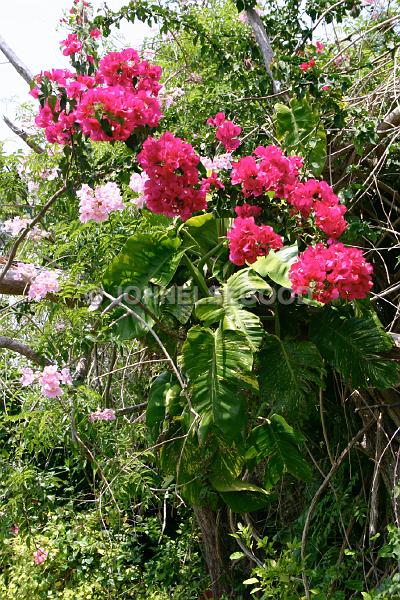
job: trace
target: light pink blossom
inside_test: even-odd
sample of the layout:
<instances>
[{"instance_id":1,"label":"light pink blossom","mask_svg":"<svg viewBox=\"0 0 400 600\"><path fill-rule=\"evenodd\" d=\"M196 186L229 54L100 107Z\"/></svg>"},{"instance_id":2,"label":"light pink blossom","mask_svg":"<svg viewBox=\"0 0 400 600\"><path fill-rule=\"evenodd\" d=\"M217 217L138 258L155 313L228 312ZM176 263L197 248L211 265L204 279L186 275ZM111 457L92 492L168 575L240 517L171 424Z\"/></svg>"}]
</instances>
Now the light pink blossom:
<instances>
[{"instance_id":1,"label":"light pink blossom","mask_svg":"<svg viewBox=\"0 0 400 600\"><path fill-rule=\"evenodd\" d=\"M22 375L20 381L21 385L24 387L31 385L34 381L35 379L35 375L32 369L27 367L21 369Z\"/></svg>"},{"instance_id":2,"label":"light pink blossom","mask_svg":"<svg viewBox=\"0 0 400 600\"><path fill-rule=\"evenodd\" d=\"M90 414L88 418L90 422L92 422L100 420L107 421L111 421L116 419L115 411L112 409L106 409L102 410L98 409L98 410Z\"/></svg>"},{"instance_id":3,"label":"light pink blossom","mask_svg":"<svg viewBox=\"0 0 400 600\"><path fill-rule=\"evenodd\" d=\"M28 294L28 299L31 300L39 301L45 298L48 293L56 293L60 290L60 285L58 280L59 274L55 271L48 271L46 270L39 273L32 282L29 289Z\"/></svg>"},{"instance_id":4,"label":"light pink blossom","mask_svg":"<svg viewBox=\"0 0 400 600\"><path fill-rule=\"evenodd\" d=\"M144 194L145 183L149 179L148 175L144 172L140 173L142 174L134 173L132 174L130 179L129 186L135 193L140 194L136 198L131 201L139 208L143 208L146 202Z\"/></svg>"},{"instance_id":5,"label":"light pink blossom","mask_svg":"<svg viewBox=\"0 0 400 600\"><path fill-rule=\"evenodd\" d=\"M33 554L34 561L36 565L39 565L45 562L48 556L48 551L47 551L42 548L38 548Z\"/></svg>"},{"instance_id":6,"label":"light pink blossom","mask_svg":"<svg viewBox=\"0 0 400 600\"><path fill-rule=\"evenodd\" d=\"M102 186L97 186L94 190L85 183L76 195L80 198L80 220L83 224L93 219L96 222L103 222L107 220L110 213L114 211L122 211L125 207L122 200L120 191L116 183L110 182Z\"/></svg>"}]
</instances>

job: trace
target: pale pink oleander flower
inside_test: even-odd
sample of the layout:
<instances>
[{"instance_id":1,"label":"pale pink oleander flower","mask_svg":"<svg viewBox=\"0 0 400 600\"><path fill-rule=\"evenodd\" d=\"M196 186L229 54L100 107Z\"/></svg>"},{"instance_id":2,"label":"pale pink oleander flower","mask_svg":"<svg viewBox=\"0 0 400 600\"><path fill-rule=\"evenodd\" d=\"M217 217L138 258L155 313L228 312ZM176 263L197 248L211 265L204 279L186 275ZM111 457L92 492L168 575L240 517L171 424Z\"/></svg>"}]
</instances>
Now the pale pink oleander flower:
<instances>
[{"instance_id":1,"label":"pale pink oleander flower","mask_svg":"<svg viewBox=\"0 0 400 600\"><path fill-rule=\"evenodd\" d=\"M39 190L39 184L32 181L29 181L27 185L28 191L30 193L32 193L38 190Z\"/></svg>"},{"instance_id":2,"label":"pale pink oleander flower","mask_svg":"<svg viewBox=\"0 0 400 600\"><path fill-rule=\"evenodd\" d=\"M110 182L102 186L97 186L94 191L88 184L83 184L81 189L76 193L80 200L80 220L83 224L93 219L96 222L102 222L107 220L110 213L114 211L119 211L125 209L118 185L112 182Z\"/></svg>"},{"instance_id":3,"label":"pale pink oleander flower","mask_svg":"<svg viewBox=\"0 0 400 600\"><path fill-rule=\"evenodd\" d=\"M102 410L98 409L98 410L90 414L88 418L90 422L92 422L100 420L107 421L111 421L116 419L115 411L112 409L106 409Z\"/></svg>"},{"instance_id":4,"label":"pale pink oleander flower","mask_svg":"<svg viewBox=\"0 0 400 600\"><path fill-rule=\"evenodd\" d=\"M42 373L39 378L39 382L41 386L41 391L43 395L49 398L53 398L62 395L63 392L60 386L60 384L62 377L61 373L58 370L56 365L52 365L45 367Z\"/></svg>"},{"instance_id":5,"label":"pale pink oleander flower","mask_svg":"<svg viewBox=\"0 0 400 600\"><path fill-rule=\"evenodd\" d=\"M28 294L28 299L31 300L39 301L45 298L48 293L56 293L60 290L60 285L58 280L59 274L55 271L49 271L45 270L45 271L40 272L32 282L29 289Z\"/></svg>"},{"instance_id":6,"label":"pale pink oleander flower","mask_svg":"<svg viewBox=\"0 0 400 600\"><path fill-rule=\"evenodd\" d=\"M145 183L149 179L148 175L144 172L140 173L142 174L134 173L132 174L130 179L129 186L131 190L140 195L138 197L133 199L132 202L134 204L140 209L144 207L146 202L144 194Z\"/></svg>"},{"instance_id":7,"label":"pale pink oleander flower","mask_svg":"<svg viewBox=\"0 0 400 600\"><path fill-rule=\"evenodd\" d=\"M34 226L30 232L28 233L27 238L35 242L39 241L44 238L48 236L48 232L39 228L40 227Z\"/></svg>"},{"instance_id":8,"label":"pale pink oleander flower","mask_svg":"<svg viewBox=\"0 0 400 600\"><path fill-rule=\"evenodd\" d=\"M217 172L221 170L228 170L232 168L232 153L226 153L224 154L218 155L211 159L207 157L200 157L200 159L205 168L208 170Z\"/></svg>"},{"instance_id":9,"label":"pale pink oleander flower","mask_svg":"<svg viewBox=\"0 0 400 600\"><path fill-rule=\"evenodd\" d=\"M4 230L8 233L14 236L18 235L22 230L26 228L30 221L28 219L19 217L20 216L16 216L4 222Z\"/></svg>"},{"instance_id":10,"label":"pale pink oleander flower","mask_svg":"<svg viewBox=\"0 0 400 600\"><path fill-rule=\"evenodd\" d=\"M63 368L61 371L61 383L65 385L72 385L73 383L72 377L69 368Z\"/></svg>"},{"instance_id":11,"label":"pale pink oleander flower","mask_svg":"<svg viewBox=\"0 0 400 600\"><path fill-rule=\"evenodd\" d=\"M15 278L18 280L23 280L30 283L37 276L38 272L35 266L31 264L17 263L17 266L15 270Z\"/></svg>"},{"instance_id":12,"label":"pale pink oleander flower","mask_svg":"<svg viewBox=\"0 0 400 600\"><path fill-rule=\"evenodd\" d=\"M36 565L39 565L45 562L48 556L48 552L42 548L38 548L33 554L34 561Z\"/></svg>"},{"instance_id":13,"label":"pale pink oleander flower","mask_svg":"<svg viewBox=\"0 0 400 600\"><path fill-rule=\"evenodd\" d=\"M31 385L34 381L35 379L35 375L32 369L27 367L26 368L22 368L21 371L22 375L20 381L21 385L24 387Z\"/></svg>"}]
</instances>

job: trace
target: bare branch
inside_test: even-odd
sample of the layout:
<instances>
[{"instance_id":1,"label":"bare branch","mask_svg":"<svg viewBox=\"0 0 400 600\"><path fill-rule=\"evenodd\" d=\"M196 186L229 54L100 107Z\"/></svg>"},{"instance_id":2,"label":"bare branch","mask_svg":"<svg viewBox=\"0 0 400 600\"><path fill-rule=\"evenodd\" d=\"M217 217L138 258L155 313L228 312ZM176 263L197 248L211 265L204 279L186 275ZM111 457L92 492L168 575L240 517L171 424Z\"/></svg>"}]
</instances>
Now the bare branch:
<instances>
[{"instance_id":1,"label":"bare branch","mask_svg":"<svg viewBox=\"0 0 400 600\"><path fill-rule=\"evenodd\" d=\"M263 58L266 70L271 79L273 92L275 94L279 93L280 89L280 83L274 79L271 68L271 64L273 60L274 56L273 50L268 36L263 23L258 13L252 7L244 11L249 23L252 28L258 45L261 51Z\"/></svg>"},{"instance_id":2,"label":"bare branch","mask_svg":"<svg viewBox=\"0 0 400 600\"><path fill-rule=\"evenodd\" d=\"M40 366L53 364L52 362L42 355L38 353L34 350L28 346L18 341L8 337L4 336L0 336L0 348L4 348L24 356L34 363Z\"/></svg>"},{"instance_id":3,"label":"bare branch","mask_svg":"<svg viewBox=\"0 0 400 600\"><path fill-rule=\"evenodd\" d=\"M17 252L18 248L23 241L27 235L46 213L53 204L62 194L66 189L65 183L47 202L42 208L37 215L27 226L20 234L16 240L12 248L10 253L6 264L3 270L0 274L0 283L2 282L7 273L11 267Z\"/></svg>"},{"instance_id":4,"label":"bare branch","mask_svg":"<svg viewBox=\"0 0 400 600\"><path fill-rule=\"evenodd\" d=\"M19 128L5 116L3 116L3 119L6 124L11 130L15 134L23 140L35 153L40 154L44 153L44 149L35 142L26 132Z\"/></svg>"},{"instance_id":5,"label":"bare branch","mask_svg":"<svg viewBox=\"0 0 400 600\"><path fill-rule=\"evenodd\" d=\"M0 49L6 57L10 63L24 80L29 84L33 81L33 75L25 65L8 45L2 36L0 34Z\"/></svg>"},{"instance_id":6,"label":"bare branch","mask_svg":"<svg viewBox=\"0 0 400 600\"><path fill-rule=\"evenodd\" d=\"M400 107L395 108L395 109L385 116L384 120L379 124L377 128L377 132L381 134L385 133L399 126L400 124Z\"/></svg>"}]
</instances>

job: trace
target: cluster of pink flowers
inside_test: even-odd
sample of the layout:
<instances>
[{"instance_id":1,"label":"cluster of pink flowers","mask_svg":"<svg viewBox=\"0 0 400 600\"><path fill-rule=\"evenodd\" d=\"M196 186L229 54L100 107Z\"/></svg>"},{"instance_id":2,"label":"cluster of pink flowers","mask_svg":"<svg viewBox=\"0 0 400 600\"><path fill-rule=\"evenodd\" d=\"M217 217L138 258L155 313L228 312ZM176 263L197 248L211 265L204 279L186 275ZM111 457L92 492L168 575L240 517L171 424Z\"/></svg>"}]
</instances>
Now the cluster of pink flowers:
<instances>
[{"instance_id":1,"label":"cluster of pink flowers","mask_svg":"<svg viewBox=\"0 0 400 600\"><path fill-rule=\"evenodd\" d=\"M161 68L141 59L134 49L126 49L121 52L110 52L100 62L99 69L93 76L76 74L68 70L55 70L44 72L35 78L36 86L31 93L36 99L40 96L42 84L50 82L56 99L55 104L50 104L48 99L41 105L35 121L38 126L45 129L46 137L50 143L69 144L73 134L79 126L85 135L94 141L127 140L138 127L148 126L153 128L157 126L161 117L160 103L157 98L160 88ZM64 53L73 53L81 42L75 38L77 34L72 34L66 39ZM99 30L92 30L97 37Z\"/></svg>"},{"instance_id":2,"label":"cluster of pink flowers","mask_svg":"<svg viewBox=\"0 0 400 600\"><path fill-rule=\"evenodd\" d=\"M304 217L308 217L313 211L315 218L315 223L329 238L338 238L344 232L347 227L347 223L343 216L347 210L345 206L339 204L339 199L330 186L324 181L319 181L314 179L310 179L304 183L298 183L288 197L289 203Z\"/></svg>"},{"instance_id":3,"label":"cluster of pink flowers","mask_svg":"<svg viewBox=\"0 0 400 600\"><path fill-rule=\"evenodd\" d=\"M20 216L16 216L12 219L6 220L4 223L4 231L8 233L13 236L16 236L29 225L30 221L29 219L18 217ZM27 239L31 239L33 241L38 241L44 237L48 235L46 231L41 230L38 226L34 226L27 234Z\"/></svg>"},{"instance_id":4,"label":"cluster of pink flowers","mask_svg":"<svg viewBox=\"0 0 400 600\"><path fill-rule=\"evenodd\" d=\"M238 138L241 132L241 127L226 119L225 113L218 112L215 117L211 117L207 120L207 124L217 127L216 137L223 145L227 153L228 152L232 152L240 146L240 141Z\"/></svg>"},{"instance_id":5,"label":"cluster of pink flowers","mask_svg":"<svg viewBox=\"0 0 400 600\"><path fill-rule=\"evenodd\" d=\"M316 62L314 58L312 58L306 62L301 63L299 67L303 72L307 72L310 69L316 66ZM322 42L318 41L317 41L314 47L313 47L316 54L319 54L323 52L325 48L325 46ZM304 54L303 52L299 52L300 55Z\"/></svg>"},{"instance_id":6,"label":"cluster of pink flowers","mask_svg":"<svg viewBox=\"0 0 400 600\"><path fill-rule=\"evenodd\" d=\"M107 220L111 212L125 209L119 188L114 182L110 182L102 186L97 186L94 190L86 184L82 185L82 188L76 193L80 200L80 205L79 209L80 215L80 220L83 224L93 219L96 222L102 222Z\"/></svg>"},{"instance_id":7,"label":"cluster of pink flowers","mask_svg":"<svg viewBox=\"0 0 400 600\"><path fill-rule=\"evenodd\" d=\"M60 290L59 275L56 271L44 270L38 271L34 265L22 263L18 263L15 272L16 279L22 280L29 284L28 299L31 300L39 301L45 298L48 293L56 293Z\"/></svg>"},{"instance_id":8,"label":"cluster of pink flowers","mask_svg":"<svg viewBox=\"0 0 400 600\"><path fill-rule=\"evenodd\" d=\"M361 250L350 247L346 247L341 243L334 243L327 247L320 243L313 247L308 247L291 267L289 275L293 291L304 296L310 289L312 293L312 298L324 303L341 298L345 300L362 299L368 294L373 285L371 277L373 269L372 265L365 261Z\"/></svg>"},{"instance_id":9,"label":"cluster of pink flowers","mask_svg":"<svg viewBox=\"0 0 400 600\"><path fill-rule=\"evenodd\" d=\"M256 196L260 196L264 193L273 191L279 198L286 198L298 182L298 172L303 164L302 158L295 156L285 157L280 148L272 145L267 147L260 146L255 149L254 154L258 160L252 156L245 156L238 161L233 163L231 178L232 184L241 184L244 197Z\"/></svg>"},{"instance_id":10,"label":"cluster of pink flowers","mask_svg":"<svg viewBox=\"0 0 400 600\"><path fill-rule=\"evenodd\" d=\"M182 220L187 220L194 212L206 209L206 193L200 184L198 166L200 159L191 145L167 131L158 139L150 137L144 142L142 151L138 154L138 162L144 170L149 178L145 183L144 190L146 205L150 211L172 217L180 216Z\"/></svg>"},{"instance_id":11,"label":"cluster of pink flowers","mask_svg":"<svg viewBox=\"0 0 400 600\"><path fill-rule=\"evenodd\" d=\"M250 264L255 262L259 256L266 256L271 249L275 250L283 247L282 237L275 233L271 226L265 225L258 226L255 222L255 218L261 214L261 208L245 204L234 209L238 217L234 220L232 229L226 234L229 241L230 254L229 258L231 262L239 266L249 263Z\"/></svg>"},{"instance_id":12,"label":"cluster of pink flowers","mask_svg":"<svg viewBox=\"0 0 400 600\"><path fill-rule=\"evenodd\" d=\"M73 55L82 50L83 44L78 38L77 34L72 33L68 35L68 36L65 40L61 41L60 45L63 49L63 56L69 56Z\"/></svg>"},{"instance_id":13,"label":"cluster of pink flowers","mask_svg":"<svg viewBox=\"0 0 400 600\"><path fill-rule=\"evenodd\" d=\"M116 419L115 411L112 409L106 409L102 410L98 409L98 410L90 414L88 418L90 422L99 421L99 420L108 421L112 421Z\"/></svg>"},{"instance_id":14,"label":"cluster of pink flowers","mask_svg":"<svg viewBox=\"0 0 400 600\"><path fill-rule=\"evenodd\" d=\"M33 558L36 565L39 565L45 562L48 557L48 551L44 550L43 548L39 547L33 554Z\"/></svg>"},{"instance_id":15,"label":"cluster of pink flowers","mask_svg":"<svg viewBox=\"0 0 400 600\"><path fill-rule=\"evenodd\" d=\"M21 371L22 375L20 380L21 386L26 387L32 384L37 380L41 387L41 391L44 396L50 398L60 397L63 393L63 391L60 385L70 386L73 382L70 372L68 368L64 368L59 371L56 365L45 366L42 372L35 372L29 368L23 368Z\"/></svg>"}]
</instances>

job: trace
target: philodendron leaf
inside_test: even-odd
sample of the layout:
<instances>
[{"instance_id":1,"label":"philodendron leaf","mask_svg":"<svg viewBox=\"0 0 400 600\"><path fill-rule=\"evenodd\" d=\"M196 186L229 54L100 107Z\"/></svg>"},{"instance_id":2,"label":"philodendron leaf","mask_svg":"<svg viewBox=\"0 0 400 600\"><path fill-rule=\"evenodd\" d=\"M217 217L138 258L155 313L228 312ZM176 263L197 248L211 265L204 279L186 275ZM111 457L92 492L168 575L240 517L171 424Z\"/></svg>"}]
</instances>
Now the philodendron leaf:
<instances>
[{"instance_id":1,"label":"philodendron leaf","mask_svg":"<svg viewBox=\"0 0 400 600\"><path fill-rule=\"evenodd\" d=\"M270 500L268 492L260 487L245 481L230 479L222 479L215 477L211 477L210 482L214 489L219 492L222 498L233 512L251 512L263 508Z\"/></svg>"},{"instance_id":2,"label":"philodendron leaf","mask_svg":"<svg viewBox=\"0 0 400 600\"><path fill-rule=\"evenodd\" d=\"M296 432L288 424L282 416L274 414L264 424L253 429L247 441L247 448L245 459L251 468L263 460L267 460L265 472L264 486L268 490L272 488L286 471L297 478L306 480L310 478L312 473L310 466L298 448L299 443L304 441L302 435Z\"/></svg>"},{"instance_id":3,"label":"philodendron leaf","mask_svg":"<svg viewBox=\"0 0 400 600\"><path fill-rule=\"evenodd\" d=\"M189 330L186 341L183 346L180 361L182 368L188 379L192 405L194 409L201 417L201 436L204 438L209 428L214 425L220 429L229 440L240 439L246 425L245 408L245 399L241 389L250 386L245 377L249 377L252 368L253 356L246 339L242 333L235 331L227 331L220 327L215 331L197 326Z\"/></svg>"},{"instance_id":4,"label":"philodendron leaf","mask_svg":"<svg viewBox=\"0 0 400 600\"><path fill-rule=\"evenodd\" d=\"M155 443L162 429L162 425L169 408L174 405L179 397L181 389L174 374L168 372L164 372L157 377L151 385L146 413L146 424L153 442Z\"/></svg>"},{"instance_id":5,"label":"philodendron leaf","mask_svg":"<svg viewBox=\"0 0 400 600\"><path fill-rule=\"evenodd\" d=\"M315 176L319 176L322 172L326 161L326 151L327 143L325 130L319 115L311 106L306 98L299 99L293 98L289 106L282 104L275 104L275 133L278 140L289 153L299 154L305 158L307 167L313 172Z\"/></svg>"},{"instance_id":6,"label":"philodendron leaf","mask_svg":"<svg viewBox=\"0 0 400 600\"><path fill-rule=\"evenodd\" d=\"M273 335L267 335L259 360L259 381L261 397L268 405L289 415L298 416L301 408L312 398L316 396L316 392L319 388L324 386L323 379L324 371L323 360L316 346L312 342L293 340L282 340Z\"/></svg>"},{"instance_id":7,"label":"philodendron leaf","mask_svg":"<svg viewBox=\"0 0 400 600\"><path fill-rule=\"evenodd\" d=\"M238 331L244 335L250 348L254 351L258 350L262 342L264 331L259 317L246 309L246 305L250 308L258 303L255 295L260 293L269 297L272 292L271 287L251 269L242 269L230 277L226 283L218 290L218 295L200 300L196 303L196 316L208 325L218 322L222 320L224 329Z\"/></svg>"},{"instance_id":8,"label":"philodendron leaf","mask_svg":"<svg viewBox=\"0 0 400 600\"><path fill-rule=\"evenodd\" d=\"M372 317L352 318L344 318L335 310L327 308L311 321L310 336L326 361L355 387L375 387L383 389L399 384L399 370L395 361L385 358L384 354L392 348L393 342L390 337Z\"/></svg>"},{"instance_id":9,"label":"philodendron leaf","mask_svg":"<svg viewBox=\"0 0 400 600\"><path fill-rule=\"evenodd\" d=\"M254 264L252 264L252 269L263 277L268 277L277 284L287 288L292 287L288 276L291 265L294 263L298 255L298 248L296 243L295 245L286 247L276 252L270 251L267 256L258 258Z\"/></svg>"},{"instance_id":10,"label":"philodendron leaf","mask_svg":"<svg viewBox=\"0 0 400 600\"><path fill-rule=\"evenodd\" d=\"M130 237L120 253L113 261L106 271L103 282L106 289L114 292L119 291L127 291L131 288L133 295L151 283L166 287L171 280L175 273L183 254L179 249L181 242L177 237L169 237L161 230L154 230L147 233L139 232Z\"/></svg>"}]
</instances>

